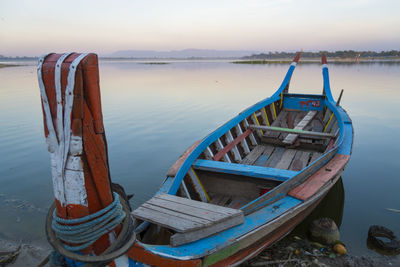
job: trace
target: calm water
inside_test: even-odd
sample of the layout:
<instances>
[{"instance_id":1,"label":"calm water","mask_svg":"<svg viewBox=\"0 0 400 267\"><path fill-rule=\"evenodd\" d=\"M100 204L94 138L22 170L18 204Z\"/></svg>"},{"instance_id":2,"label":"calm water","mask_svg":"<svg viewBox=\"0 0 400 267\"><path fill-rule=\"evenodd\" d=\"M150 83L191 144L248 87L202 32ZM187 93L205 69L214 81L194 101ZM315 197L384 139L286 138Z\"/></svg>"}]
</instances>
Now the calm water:
<instances>
[{"instance_id":1,"label":"calm water","mask_svg":"<svg viewBox=\"0 0 400 267\"><path fill-rule=\"evenodd\" d=\"M127 192L136 194L131 204L137 206L152 196L163 179L168 168L188 146L200 139L244 109L261 99L271 95L280 84L289 65L237 65L222 61L176 62L166 65L146 65L133 62L116 62L101 62L100 71L104 122L108 140L112 179L125 186ZM343 175L344 192L345 198L341 226L342 239L352 254L374 253L366 248L367 231L370 225L377 224L389 227L400 237L400 214L389 211L384 208L400 209L400 115L400 64L330 65L331 84L334 96L338 96L340 89L345 89L342 104L352 117L355 130L353 154L350 162ZM35 63L26 66L0 69L0 213L0 237L12 239L33 240L44 240L44 219L46 210L52 200L52 190L48 155L44 140L42 115ZM293 75L290 92L321 93L322 77L319 65L299 65ZM333 198L333 203L325 209L341 209L342 200Z\"/></svg>"}]
</instances>

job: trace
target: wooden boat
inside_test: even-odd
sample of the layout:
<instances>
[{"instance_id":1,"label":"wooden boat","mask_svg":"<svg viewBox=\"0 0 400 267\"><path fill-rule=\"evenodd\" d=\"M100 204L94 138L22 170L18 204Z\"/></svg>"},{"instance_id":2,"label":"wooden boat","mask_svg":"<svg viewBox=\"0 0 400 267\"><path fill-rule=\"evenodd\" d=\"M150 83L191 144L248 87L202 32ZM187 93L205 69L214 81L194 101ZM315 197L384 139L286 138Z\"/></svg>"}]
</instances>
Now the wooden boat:
<instances>
[{"instance_id":1,"label":"wooden boat","mask_svg":"<svg viewBox=\"0 0 400 267\"><path fill-rule=\"evenodd\" d=\"M353 139L353 129L351 120L343 108L333 99L330 87L326 56L322 55L323 95L299 94L289 93L289 82L300 57L299 53L293 61L279 89L271 96L248 108L206 137L191 146L168 171L167 177L154 197L133 211L136 222L137 241L127 254L131 260L155 266L218 266L237 265L255 256L265 248L286 235L313 210L339 178L350 158Z\"/></svg>"},{"instance_id":2,"label":"wooden boat","mask_svg":"<svg viewBox=\"0 0 400 267\"><path fill-rule=\"evenodd\" d=\"M51 53L39 58L38 77L41 94L46 142L51 156L51 165L55 203L49 211L46 221L46 232L50 243L72 267L77 262L95 262L112 266L218 266L237 265L255 256L265 248L286 235L314 209L340 177L351 155L353 136L352 122L347 114L333 98L330 89L326 57L322 56L323 91L322 95L289 94L289 82L300 56L296 56L278 90L271 96L248 108L203 139L192 145L168 171L167 176L155 196L132 212L135 219L134 226L123 188L111 183L107 154L107 145L102 118L97 55L72 53L58 54Z\"/></svg>"}]
</instances>

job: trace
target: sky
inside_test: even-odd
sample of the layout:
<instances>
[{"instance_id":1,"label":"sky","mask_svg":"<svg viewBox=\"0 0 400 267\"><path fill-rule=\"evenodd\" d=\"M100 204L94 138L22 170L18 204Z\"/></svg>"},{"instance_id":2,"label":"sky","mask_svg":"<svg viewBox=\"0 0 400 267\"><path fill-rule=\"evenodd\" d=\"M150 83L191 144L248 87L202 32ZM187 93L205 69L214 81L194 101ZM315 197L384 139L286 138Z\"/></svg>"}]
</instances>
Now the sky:
<instances>
[{"instance_id":1,"label":"sky","mask_svg":"<svg viewBox=\"0 0 400 267\"><path fill-rule=\"evenodd\" d=\"M155 50L160 51L177 50L190 48L228 50L283 51L296 51L301 49L305 51L336 50L400 50L400 0L332 0L328 1L296 0L146 0L139 1L131 0L71 0L67 1L55 0L0 0L0 55L11 56L37 56L47 52L63 52L67 51L90 52L106 55L119 50Z\"/></svg>"}]
</instances>

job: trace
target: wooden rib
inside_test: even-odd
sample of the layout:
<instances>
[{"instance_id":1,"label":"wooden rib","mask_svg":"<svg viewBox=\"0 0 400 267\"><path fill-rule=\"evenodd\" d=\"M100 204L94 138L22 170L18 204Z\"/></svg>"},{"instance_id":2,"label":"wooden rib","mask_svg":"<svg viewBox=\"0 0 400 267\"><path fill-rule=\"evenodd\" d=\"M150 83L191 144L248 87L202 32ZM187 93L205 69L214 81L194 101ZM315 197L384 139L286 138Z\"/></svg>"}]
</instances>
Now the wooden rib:
<instances>
[{"instance_id":1,"label":"wooden rib","mask_svg":"<svg viewBox=\"0 0 400 267\"><path fill-rule=\"evenodd\" d=\"M213 158L215 161L216 155L217 155L222 151L224 150L224 147L219 137L216 141L216 145L219 151ZM226 153L222 153L223 158L226 162L231 163L231 161L227 154ZM221 159L220 157L219 159Z\"/></svg>"},{"instance_id":2,"label":"wooden rib","mask_svg":"<svg viewBox=\"0 0 400 267\"><path fill-rule=\"evenodd\" d=\"M226 136L229 143L225 148L225 149L230 147L230 145L234 142L236 142L233 146L231 149L234 155L236 161L239 162L243 159L242 158L238 149L237 146L240 142L242 140L237 141L237 142L234 139L230 130L228 132L227 130Z\"/></svg>"},{"instance_id":3,"label":"wooden rib","mask_svg":"<svg viewBox=\"0 0 400 267\"><path fill-rule=\"evenodd\" d=\"M256 125L260 126L260 124L255 113L254 112L252 116L251 116L253 121ZM260 137L263 135L263 132L260 128L259 132L257 132Z\"/></svg>"},{"instance_id":4,"label":"wooden rib","mask_svg":"<svg viewBox=\"0 0 400 267\"><path fill-rule=\"evenodd\" d=\"M255 138L254 134L252 132L249 136L250 140L252 144L252 145L256 146L258 144L256 139ZM245 127L248 128L249 124L246 118L245 120L244 118L243 122Z\"/></svg>"},{"instance_id":5,"label":"wooden rib","mask_svg":"<svg viewBox=\"0 0 400 267\"><path fill-rule=\"evenodd\" d=\"M191 198L185 183L183 179L182 182L182 186L183 190L185 193L188 199L192 199Z\"/></svg>"},{"instance_id":6,"label":"wooden rib","mask_svg":"<svg viewBox=\"0 0 400 267\"><path fill-rule=\"evenodd\" d=\"M326 125L325 126L324 130L323 131L323 132L327 132L326 131L334 115L334 113L332 113Z\"/></svg>"},{"instance_id":7,"label":"wooden rib","mask_svg":"<svg viewBox=\"0 0 400 267\"><path fill-rule=\"evenodd\" d=\"M218 161L228 153L226 152L228 152L245 138L250 135L252 131L249 129L235 139L231 141L228 145L219 151L213 158L213 160ZM242 160L241 157L240 160L237 161L239 162Z\"/></svg>"},{"instance_id":8,"label":"wooden rib","mask_svg":"<svg viewBox=\"0 0 400 267\"><path fill-rule=\"evenodd\" d=\"M269 123L268 115L267 115L265 107L263 107L262 111L263 111L262 115L263 114L264 121L265 120L267 125L270 126L270 121Z\"/></svg>"},{"instance_id":9,"label":"wooden rib","mask_svg":"<svg viewBox=\"0 0 400 267\"><path fill-rule=\"evenodd\" d=\"M193 186L197 194L199 195L202 202L209 202L210 200L210 198L207 193L205 189L193 168L190 168L188 172L189 177L191 180Z\"/></svg>"},{"instance_id":10,"label":"wooden rib","mask_svg":"<svg viewBox=\"0 0 400 267\"><path fill-rule=\"evenodd\" d=\"M207 147L204 151L205 158L209 160L213 160L212 159L214 155L210 148L211 147Z\"/></svg>"},{"instance_id":11,"label":"wooden rib","mask_svg":"<svg viewBox=\"0 0 400 267\"><path fill-rule=\"evenodd\" d=\"M246 139L244 138L241 143L242 146L244 151L245 151L245 154L249 154L250 152L250 150L247 143ZM236 127L237 135L239 136L244 133L243 132L241 128L240 124L239 124L234 127Z\"/></svg>"}]
</instances>

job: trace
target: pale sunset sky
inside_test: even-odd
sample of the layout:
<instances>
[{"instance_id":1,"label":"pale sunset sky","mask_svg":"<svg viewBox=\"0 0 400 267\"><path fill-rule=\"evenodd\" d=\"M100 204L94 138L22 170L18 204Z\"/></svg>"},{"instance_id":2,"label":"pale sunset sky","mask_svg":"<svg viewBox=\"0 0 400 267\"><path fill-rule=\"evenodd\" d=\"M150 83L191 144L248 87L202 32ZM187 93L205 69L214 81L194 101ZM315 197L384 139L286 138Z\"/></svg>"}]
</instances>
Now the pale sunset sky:
<instances>
[{"instance_id":1,"label":"pale sunset sky","mask_svg":"<svg viewBox=\"0 0 400 267\"><path fill-rule=\"evenodd\" d=\"M104 55L120 50L156 50L161 51L191 48L227 50L288 51L303 49L307 51L332 50L400 50L400 0L332 0L328 1L298 0L205 0L198 1L184 0L150 0L144 1L113 0L81 1L73 0L66 1L56 0L0 0L0 55L11 56L37 56L49 51L62 52L67 51L94 52Z\"/></svg>"}]
</instances>

